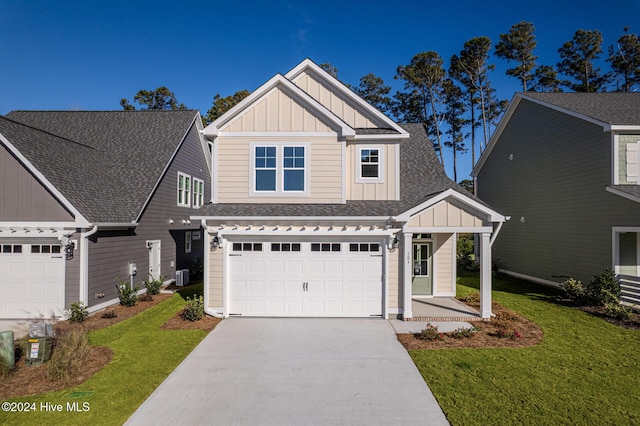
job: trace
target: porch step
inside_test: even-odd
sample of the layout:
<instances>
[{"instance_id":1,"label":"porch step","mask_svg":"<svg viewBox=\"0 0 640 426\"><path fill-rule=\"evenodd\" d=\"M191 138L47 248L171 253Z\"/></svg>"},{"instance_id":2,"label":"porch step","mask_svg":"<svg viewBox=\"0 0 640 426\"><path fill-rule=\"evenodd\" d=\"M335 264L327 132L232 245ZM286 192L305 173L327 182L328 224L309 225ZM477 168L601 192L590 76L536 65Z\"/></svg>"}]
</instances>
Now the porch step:
<instances>
[{"instance_id":1,"label":"porch step","mask_svg":"<svg viewBox=\"0 0 640 426\"><path fill-rule=\"evenodd\" d=\"M619 277L620 281L621 296L620 301L626 304L640 306L640 278L636 277L620 275Z\"/></svg>"},{"instance_id":2,"label":"porch step","mask_svg":"<svg viewBox=\"0 0 640 426\"><path fill-rule=\"evenodd\" d=\"M420 322L470 322L485 321L479 316L458 316L446 317L438 316L434 317L422 316L416 316L403 321Z\"/></svg>"}]
</instances>

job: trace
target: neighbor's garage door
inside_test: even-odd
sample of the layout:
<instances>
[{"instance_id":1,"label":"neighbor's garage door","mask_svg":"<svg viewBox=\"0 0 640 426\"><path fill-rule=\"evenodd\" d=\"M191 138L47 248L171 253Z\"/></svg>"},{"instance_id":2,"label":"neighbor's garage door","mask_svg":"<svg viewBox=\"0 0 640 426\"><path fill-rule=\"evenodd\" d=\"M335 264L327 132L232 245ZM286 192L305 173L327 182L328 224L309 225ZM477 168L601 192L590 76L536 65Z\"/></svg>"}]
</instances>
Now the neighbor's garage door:
<instances>
[{"instance_id":1,"label":"neighbor's garage door","mask_svg":"<svg viewBox=\"0 0 640 426\"><path fill-rule=\"evenodd\" d=\"M49 318L53 315L60 316L64 307L64 292L63 275L64 261L59 244L29 244L0 241L0 318Z\"/></svg>"},{"instance_id":2,"label":"neighbor's garage door","mask_svg":"<svg viewBox=\"0 0 640 426\"><path fill-rule=\"evenodd\" d=\"M366 317L382 315L382 248L376 243L288 243L275 243L245 242L232 244L230 259L230 302L229 313L233 315L264 316Z\"/></svg>"}]
</instances>

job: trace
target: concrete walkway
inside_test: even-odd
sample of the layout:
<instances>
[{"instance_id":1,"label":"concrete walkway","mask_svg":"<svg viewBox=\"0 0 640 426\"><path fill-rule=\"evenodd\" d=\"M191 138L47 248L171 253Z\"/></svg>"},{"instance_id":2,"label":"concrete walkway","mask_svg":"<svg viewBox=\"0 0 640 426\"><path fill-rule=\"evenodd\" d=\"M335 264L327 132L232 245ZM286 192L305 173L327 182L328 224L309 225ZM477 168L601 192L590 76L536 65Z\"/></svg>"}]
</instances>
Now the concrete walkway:
<instances>
[{"instance_id":1,"label":"concrete walkway","mask_svg":"<svg viewBox=\"0 0 640 426\"><path fill-rule=\"evenodd\" d=\"M389 321L377 319L317 319L233 318L222 321L156 390L128 420L127 425L182 425L205 424L248 425L383 425L397 424L448 425L447 420L406 351L397 340L395 332Z\"/></svg>"}]
</instances>

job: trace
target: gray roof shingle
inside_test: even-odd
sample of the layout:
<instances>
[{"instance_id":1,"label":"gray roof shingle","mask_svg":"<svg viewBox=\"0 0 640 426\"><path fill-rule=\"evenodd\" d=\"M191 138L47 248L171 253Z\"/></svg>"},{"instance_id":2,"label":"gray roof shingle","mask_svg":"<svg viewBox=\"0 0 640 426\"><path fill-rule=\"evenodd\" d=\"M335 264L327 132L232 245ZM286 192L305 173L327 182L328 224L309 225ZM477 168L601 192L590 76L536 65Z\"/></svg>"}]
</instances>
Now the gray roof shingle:
<instances>
[{"instance_id":1,"label":"gray roof shingle","mask_svg":"<svg viewBox=\"0 0 640 426\"><path fill-rule=\"evenodd\" d=\"M14 111L0 118L0 131L80 212L89 222L126 223L135 221L169 161L197 116L197 112L190 110L173 111Z\"/></svg>"},{"instance_id":2,"label":"gray roof shingle","mask_svg":"<svg viewBox=\"0 0 640 426\"><path fill-rule=\"evenodd\" d=\"M400 189L401 199L397 201L348 201L344 204L261 204L239 203L229 204L223 203L206 205L195 215L200 216L229 217L234 216L241 217L254 216L258 217L271 216L277 217L306 216L316 217L323 216L335 217L346 216L384 216L388 217L396 216L412 208L446 190L452 188L474 199L476 198L447 177L443 167L438 160L422 124L403 124L402 127L410 133L410 138L403 142L400 149L401 156L400 165Z\"/></svg>"},{"instance_id":3,"label":"gray roof shingle","mask_svg":"<svg viewBox=\"0 0 640 426\"><path fill-rule=\"evenodd\" d=\"M557 106L612 125L640 125L640 93L543 93L527 92L520 95L552 104Z\"/></svg>"}]
</instances>

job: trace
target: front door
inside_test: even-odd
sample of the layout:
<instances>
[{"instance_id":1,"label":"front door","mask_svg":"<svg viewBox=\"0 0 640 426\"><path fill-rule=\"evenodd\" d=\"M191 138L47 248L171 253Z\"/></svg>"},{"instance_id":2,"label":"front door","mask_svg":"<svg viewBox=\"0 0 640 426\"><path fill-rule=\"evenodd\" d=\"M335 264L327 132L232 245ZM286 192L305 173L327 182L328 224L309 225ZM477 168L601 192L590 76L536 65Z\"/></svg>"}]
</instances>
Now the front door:
<instances>
[{"instance_id":1,"label":"front door","mask_svg":"<svg viewBox=\"0 0 640 426\"><path fill-rule=\"evenodd\" d=\"M160 279L161 267L161 240L155 240L153 241L147 241L147 245L149 249L149 275L152 279L156 280Z\"/></svg>"},{"instance_id":2,"label":"front door","mask_svg":"<svg viewBox=\"0 0 640 426\"><path fill-rule=\"evenodd\" d=\"M413 267L412 290L412 295L433 295L432 284L432 258L431 254L432 250L432 243L428 242L413 242Z\"/></svg>"}]
</instances>

